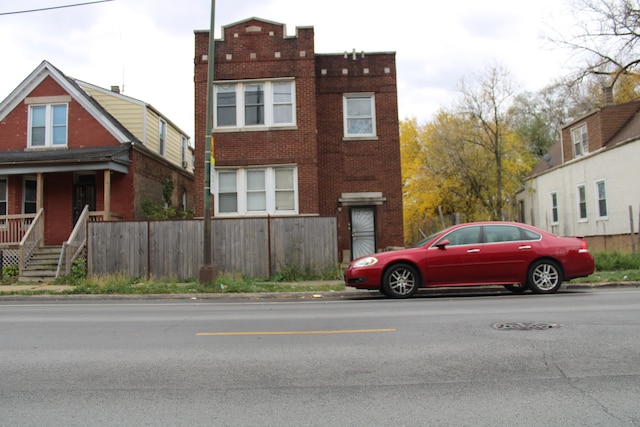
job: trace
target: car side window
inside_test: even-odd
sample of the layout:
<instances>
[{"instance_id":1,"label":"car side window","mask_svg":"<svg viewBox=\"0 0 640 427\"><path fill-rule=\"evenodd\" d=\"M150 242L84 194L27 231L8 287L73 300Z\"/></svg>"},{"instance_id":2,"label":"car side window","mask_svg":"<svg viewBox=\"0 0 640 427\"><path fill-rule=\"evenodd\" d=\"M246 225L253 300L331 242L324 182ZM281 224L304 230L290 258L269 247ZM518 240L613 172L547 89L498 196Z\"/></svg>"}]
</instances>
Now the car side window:
<instances>
[{"instance_id":1,"label":"car side window","mask_svg":"<svg viewBox=\"0 0 640 427\"><path fill-rule=\"evenodd\" d=\"M542 236L539 234L533 231L522 228L524 229L522 229L524 237L524 240L532 241L536 241L541 240Z\"/></svg>"},{"instance_id":2,"label":"car side window","mask_svg":"<svg viewBox=\"0 0 640 427\"><path fill-rule=\"evenodd\" d=\"M467 245L472 244L477 244L481 242L481 236L480 232L481 228L478 226L471 226L457 229L446 235L438 241L450 240L448 241L450 242L449 246Z\"/></svg>"},{"instance_id":3,"label":"car side window","mask_svg":"<svg viewBox=\"0 0 640 427\"><path fill-rule=\"evenodd\" d=\"M519 227L506 225L487 225L484 227L485 235L485 243L491 243L506 242L519 241L523 240Z\"/></svg>"}]
</instances>

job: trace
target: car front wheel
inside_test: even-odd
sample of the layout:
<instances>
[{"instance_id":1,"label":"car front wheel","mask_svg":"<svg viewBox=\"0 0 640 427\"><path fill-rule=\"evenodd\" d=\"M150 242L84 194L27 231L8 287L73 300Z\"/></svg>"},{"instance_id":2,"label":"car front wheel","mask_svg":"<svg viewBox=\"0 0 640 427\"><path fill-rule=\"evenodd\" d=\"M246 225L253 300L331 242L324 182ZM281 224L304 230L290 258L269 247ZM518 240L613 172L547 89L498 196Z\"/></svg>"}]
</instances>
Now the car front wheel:
<instances>
[{"instance_id":1,"label":"car front wheel","mask_svg":"<svg viewBox=\"0 0 640 427\"><path fill-rule=\"evenodd\" d=\"M543 294L548 293L555 293L559 288L562 282L562 273L558 264L553 261L547 260L538 260L531 265L528 274L528 287L535 293Z\"/></svg>"},{"instance_id":2,"label":"car front wheel","mask_svg":"<svg viewBox=\"0 0 640 427\"><path fill-rule=\"evenodd\" d=\"M397 264L390 267L383 276L382 292L386 295L393 298L408 298L412 296L417 292L419 285L418 273L415 268L407 264Z\"/></svg>"}]
</instances>

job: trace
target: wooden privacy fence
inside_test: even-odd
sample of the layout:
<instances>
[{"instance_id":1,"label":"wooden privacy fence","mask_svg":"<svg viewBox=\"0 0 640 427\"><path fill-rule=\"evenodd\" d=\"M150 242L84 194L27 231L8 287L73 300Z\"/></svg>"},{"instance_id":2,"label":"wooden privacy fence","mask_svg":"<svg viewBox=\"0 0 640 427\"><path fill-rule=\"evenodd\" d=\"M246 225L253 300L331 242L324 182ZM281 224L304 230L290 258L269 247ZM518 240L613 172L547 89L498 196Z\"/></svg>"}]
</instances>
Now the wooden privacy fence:
<instances>
[{"instance_id":1,"label":"wooden privacy fence","mask_svg":"<svg viewBox=\"0 0 640 427\"><path fill-rule=\"evenodd\" d=\"M337 222L335 217L271 217L267 218L212 219L212 245L213 263L218 273L242 274L247 277L269 277L285 268L294 268L301 272L322 272L335 268L338 264L337 233ZM174 221L138 221L92 222L88 224L87 258L89 275L122 274L129 277L144 277L186 279L197 278L203 262L203 220L178 220Z\"/></svg>"}]
</instances>

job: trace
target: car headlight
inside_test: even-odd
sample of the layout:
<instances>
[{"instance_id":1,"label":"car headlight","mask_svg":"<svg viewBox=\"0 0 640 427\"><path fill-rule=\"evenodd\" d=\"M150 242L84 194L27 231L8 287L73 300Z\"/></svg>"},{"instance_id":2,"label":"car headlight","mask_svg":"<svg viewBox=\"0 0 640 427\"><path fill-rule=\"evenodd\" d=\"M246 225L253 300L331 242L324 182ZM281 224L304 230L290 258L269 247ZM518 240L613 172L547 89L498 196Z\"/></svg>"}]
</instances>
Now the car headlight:
<instances>
[{"instance_id":1,"label":"car headlight","mask_svg":"<svg viewBox=\"0 0 640 427\"><path fill-rule=\"evenodd\" d=\"M378 259L374 257L370 256L371 257L366 257L356 261L354 263L352 267L355 268L366 267L371 266L377 263Z\"/></svg>"}]
</instances>

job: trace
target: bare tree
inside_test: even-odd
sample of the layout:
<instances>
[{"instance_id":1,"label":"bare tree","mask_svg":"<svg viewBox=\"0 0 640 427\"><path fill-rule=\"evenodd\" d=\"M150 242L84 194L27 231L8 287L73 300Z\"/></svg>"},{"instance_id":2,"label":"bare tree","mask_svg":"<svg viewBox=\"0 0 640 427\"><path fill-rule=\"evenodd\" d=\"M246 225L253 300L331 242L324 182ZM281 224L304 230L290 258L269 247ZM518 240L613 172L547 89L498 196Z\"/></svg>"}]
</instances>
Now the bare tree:
<instances>
[{"instance_id":1,"label":"bare tree","mask_svg":"<svg viewBox=\"0 0 640 427\"><path fill-rule=\"evenodd\" d=\"M578 54L584 54L584 66L581 65L571 78L575 84L590 75L607 77L603 84L609 97L612 93L612 89L621 76L628 74L637 74L640 67L640 0L573 0L571 4L575 17L575 25L570 29L570 33L551 39L554 43L567 48Z\"/></svg>"},{"instance_id":2,"label":"bare tree","mask_svg":"<svg viewBox=\"0 0 640 427\"><path fill-rule=\"evenodd\" d=\"M467 142L479 146L489 153L493 160L493 168L495 183L495 194L486 203L491 207L493 219L502 219L504 206L503 187L504 172L503 163L505 152L506 138L511 130L509 122L508 111L514 96L514 89L508 71L501 66L495 65L487 69L484 75L477 77L475 81L470 84L463 80L461 84L462 101L458 109L473 125L475 130L467 136Z\"/></svg>"}]
</instances>

